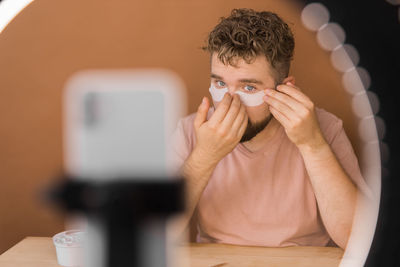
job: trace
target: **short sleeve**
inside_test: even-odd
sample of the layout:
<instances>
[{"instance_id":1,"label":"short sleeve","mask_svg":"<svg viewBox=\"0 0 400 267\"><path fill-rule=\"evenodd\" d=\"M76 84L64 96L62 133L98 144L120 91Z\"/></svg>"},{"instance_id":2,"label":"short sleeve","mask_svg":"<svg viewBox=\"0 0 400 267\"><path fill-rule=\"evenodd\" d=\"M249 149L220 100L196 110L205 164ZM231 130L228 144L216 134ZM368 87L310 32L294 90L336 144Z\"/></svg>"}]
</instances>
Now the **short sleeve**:
<instances>
[{"instance_id":1,"label":"short sleeve","mask_svg":"<svg viewBox=\"0 0 400 267\"><path fill-rule=\"evenodd\" d=\"M354 152L352 145L345 132L343 125L342 120L335 118L330 124L327 130L326 138L331 147L339 162L345 171L352 180L357 186L360 191L365 195L370 198L372 198L372 192L362 175L360 169L359 165L358 160Z\"/></svg>"},{"instance_id":2,"label":"short sleeve","mask_svg":"<svg viewBox=\"0 0 400 267\"><path fill-rule=\"evenodd\" d=\"M191 148L190 133L187 132L186 125L188 122L188 120L184 118L179 120L177 127L171 136L170 141L168 145L168 169L174 173L178 173L180 169L187 158L191 152Z\"/></svg>"}]
</instances>

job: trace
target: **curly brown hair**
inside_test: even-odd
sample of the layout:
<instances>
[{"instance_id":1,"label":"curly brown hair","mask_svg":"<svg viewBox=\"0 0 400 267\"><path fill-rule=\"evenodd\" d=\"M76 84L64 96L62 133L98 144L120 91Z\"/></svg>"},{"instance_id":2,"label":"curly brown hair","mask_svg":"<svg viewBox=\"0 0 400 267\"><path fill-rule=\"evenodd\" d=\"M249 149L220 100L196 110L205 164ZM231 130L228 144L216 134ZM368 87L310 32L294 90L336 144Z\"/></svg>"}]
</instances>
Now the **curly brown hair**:
<instances>
[{"instance_id":1,"label":"curly brown hair","mask_svg":"<svg viewBox=\"0 0 400 267\"><path fill-rule=\"evenodd\" d=\"M218 59L225 64L235 66L236 59L242 59L249 64L259 55L265 55L268 61L276 73L273 74L279 83L288 75L291 61L293 57L294 45L294 37L288 25L275 13L264 11L258 12L252 9L233 9L230 16L226 18L222 17L219 23L208 35L207 46L202 48L211 54L218 53Z\"/></svg>"}]
</instances>

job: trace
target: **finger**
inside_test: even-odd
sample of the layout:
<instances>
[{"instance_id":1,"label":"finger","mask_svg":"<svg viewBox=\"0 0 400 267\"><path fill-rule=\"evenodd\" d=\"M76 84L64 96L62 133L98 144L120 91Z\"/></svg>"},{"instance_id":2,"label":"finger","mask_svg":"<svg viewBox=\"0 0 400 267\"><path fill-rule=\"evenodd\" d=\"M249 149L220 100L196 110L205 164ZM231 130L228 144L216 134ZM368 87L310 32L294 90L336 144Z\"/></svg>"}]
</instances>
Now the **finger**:
<instances>
[{"instance_id":1,"label":"finger","mask_svg":"<svg viewBox=\"0 0 400 267\"><path fill-rule=\"evenodd\" d=\"M274 117L274 118L278 120L284 128L287 128L290 124L290 120L282 113L273 107L271 106L270 105L269 109L271 113Z\"/></svg>"},{"instance_id":2,"label":"finger","mask_svg":"<svg viewBox=\"0 0 400 267\"><path fill-rule=\"evenodd\" d=\"M267 96L266 97L265 95L264 100L270 107L272 107L277 110L281 113L285 115L285 117L292 121L293 120L297 119L299 116L299 114L297 113L285 103L273 97Z\"/></svg>"},{"instance_id":3,"label":"finger","mask_svg":"<svg viewBox=\"0 0 400 267\"><path fill-rule=\"evenodd\" d=\"M290 86L300 91L302 90L297 86L290 82L286 82L285 84Z\"/></svg>"},{"instance_id":4,"label":"finger","mask_svg":"<svg viewBox=\"0 0 400 267\"><path fill-rule=\"evenodd\" d=\"M242 105L241 104L240 109L236 118L232 124L231 129L235 132L239 131L240 128L243 123L243 121L246 117L247 120L247 115L246 110L244 105Z\"/></svg>"},{"instance_id":5,"label":"finger","mask_svg":"<svg viewBox=\"0 0 400 267\"><path fill-rule=\"evenodd\" d=\"M296 87L290 83L286 83L288 84L282 84L277 86L277 90L290 96L297 100L298 102L302 103L307 107L311 107L313 103L312 102L308 96L307 96Z\"/></svg>"},{"instance_id":6,"label":"finger","mask_svg":"<svg viewBox=\"0 0 400 267\"><path fill-rule=\"evenodd\" d=\"M245 115L238 131L238 138L242 138L243 135L247 127L248 123L248 116L246 112Z\"/></svg>"},{"instance_id":7,"label":"finger","mask_svg":"<svg viewBox=\"0 0 400 267\"><path fill-rule=\"evenodd\" d=\"M290 108L294 111L299 114L304 114L307 110L307 109L304 104L300 102L294 98L284 93L274 90L268 90L269 89L265 90L267 97L268 98L269 97L279 101L281 102Z\"/></svg>"},{"instance_id":8,"label":"finger","mask_svg":"<svg viewBox=\"0 0 400 267\"><path fill-rule=\"evenodd\" d=\"M242 106L243 106L240 101L239 95L235 94L232 101L229 109L226 115L221 124L221 127L226 128L230 128L232 127L232 123L235 121Z\"/></svg>"},{"instance_id":9,"label":"finger","mask_svg":"<svg viewBox=\"0 0 400 267\"><path fill-rule=\"evenodd\" d=\"M232 101L232 97L229 93L225 93L225 94L222 100L218 105L218 106L213 114L209 120L210 124L211 124L215 125L220 123L225 117L230 107Z\"/></svg>"},{"instance_id":10,"label":"finger","mask_svg":"<svg viewBox=\"0 0 400 267\"><path fill-rule=\"evenodd\" d=\"M199 105L194 122L194 126L196 130L197 129L205 122L207 118L207 114L210 106L210 103L207 97L203 97L202 103Z\"/></svg>"}]
</instances>

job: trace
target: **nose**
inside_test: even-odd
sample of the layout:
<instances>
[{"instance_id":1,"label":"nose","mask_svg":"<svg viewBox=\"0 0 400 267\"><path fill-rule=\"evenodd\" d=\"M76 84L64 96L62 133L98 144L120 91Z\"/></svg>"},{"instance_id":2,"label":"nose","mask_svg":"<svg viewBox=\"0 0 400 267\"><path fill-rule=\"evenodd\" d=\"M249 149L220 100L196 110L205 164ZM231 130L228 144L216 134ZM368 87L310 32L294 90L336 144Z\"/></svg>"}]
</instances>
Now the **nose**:
<instances>
[{"instance_id":1,"label":"nose","mask_svg":"<svg viewBox=\"0 0 400 267\"><path fill-rule=\"evenodd\" d=\"M228 88L228 92L233 98L233 94L234 95L236 90L234 89L236 88Z\"/></svg>"}]
</instances>

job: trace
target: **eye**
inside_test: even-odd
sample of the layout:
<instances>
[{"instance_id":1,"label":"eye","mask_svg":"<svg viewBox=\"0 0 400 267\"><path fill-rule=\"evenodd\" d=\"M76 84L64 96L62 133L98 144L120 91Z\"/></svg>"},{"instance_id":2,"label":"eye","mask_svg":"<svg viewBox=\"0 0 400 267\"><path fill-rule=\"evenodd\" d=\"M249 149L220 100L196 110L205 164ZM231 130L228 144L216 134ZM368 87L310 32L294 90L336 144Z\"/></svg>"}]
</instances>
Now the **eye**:
<instances>
[{"instance_id":1,"label":"eye","mask_svg":"<svg viewBox=\"0 0 400 267\"><path fill-rule=\"evenodd\" d=\"M216 83L217 87L218 87L222 88L226 86L226 84L222 81L216 81Z\"/></svg>"},{"instance_id":2,"label":"eye","mask_svg":"<svg viewBox=\"0 0 400 267\"><path fill-rule=\"evenodd\" d=\"M256 90L257 89L253 86L249 85L245 85L244 88L245 91L251 92Z\"/></svg>"}]
</instances>

